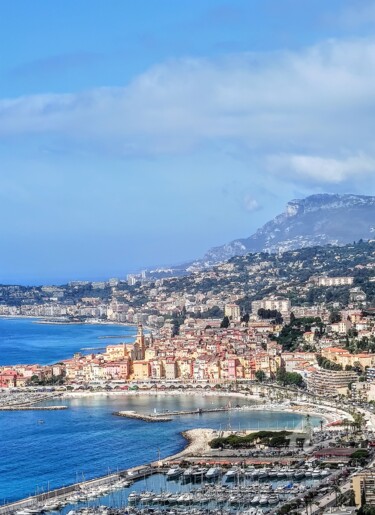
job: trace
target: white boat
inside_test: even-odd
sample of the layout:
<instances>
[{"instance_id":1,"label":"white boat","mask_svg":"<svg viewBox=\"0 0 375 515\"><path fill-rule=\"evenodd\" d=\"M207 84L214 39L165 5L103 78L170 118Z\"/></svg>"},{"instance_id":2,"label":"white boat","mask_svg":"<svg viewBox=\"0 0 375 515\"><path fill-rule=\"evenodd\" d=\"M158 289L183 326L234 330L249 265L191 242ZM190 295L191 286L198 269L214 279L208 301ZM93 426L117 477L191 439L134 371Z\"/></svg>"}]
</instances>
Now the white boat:
<instances>
[{"instance_id":1,"label":"white boat","mask_svg":"<svg viewBox=\"0 0 375 515\"><path fill-rule=\"evenodd\" d=\"M299 480L304 478L305 476L305 471L301 470L294 472L293 477L294 479Z\"/></svg>"},{"instance_id":2,"label":"white boat","mask_svg":"<svg viewBox=\"0 0 375 515\"><path fill-rule=\"evenodd\" d=\"M167 479L171 479L176 478L182 475L184 471L183 470L182 468L178 467L173 467L169 469L166 474Z\"/></svg>"},{"instance_id":3,"label":"white boat","mask_svg":"<svg viewBox=\"0 0 375 515\"><path fill-rule=\"evenodd\" d=\"M137 492L134 491L130 493L128 497L128 502L131 503L135 503L141 499L140 494Z\"/></svg>"},{"instance_id":4,"label":"white boat","mask_svg":"<svg viewBox=\"0 0 375 515\"><path fill-rule=\"evenodd\" d=\"M321 475L321 470L319 469L314 469L312 472L311 477L315 479L320 477Z\"/></svg>"},{"instance_id":5,"label":"white boat","mask_svg":"<svg viewBox=\"0 0 375 515\"><path fill-rule=\"evenodd\" d=\"M194 478L192 479L203 479L208 470L207 468L197 468L199 469L194 469L192 474L190 475Z\"/></svg>"},{"instance_id":6,"label":"white boat","mask_svg":"<svg viewBox=\"0 0 375 515\"><path fill-rule=\"evenodd\" d=\"M260 470L258 475L259 479L265 479L267 478L269 473L268 469L265 468Z\"/></svg>"},{"instance_id":7,"label":"white boat","mask_svg":"<svg viewBox=\"0 0 375 515\"><path fill-rule=\"evenodd\" d=\"M226 480L229 481L233 480L237 477L239 477L242 473L241 469L234 467L226 472L225 477Z\"/></svg>"},{"instance_id":8,"label":"white boat","mask_svg":"<svg viewBox=\"0 0 375 515\"><path fill-rule=\"evenodd\" d=\"M183 477L184 479L188 479L191 478L193 473L194 473L195 469L191 467L187 468L183 473Z\"/></svg>"},{"instance_id":9,"label":"white boat","mask_svg":"<svg viewBox=\"0 0 375 515\"><path fill-rule=\"evenodd\" d=\"M216 478L220 476L222 472L222 469L219 467L212 467L207 471L206 475L206 479L212 479Z\"/></svg>"},{"instance_id":10,"label":"white boat","mask_svg":"<svg viewBox=\"0 0 375 515\"><path fill-rule=\"evenodd\" d=\"M255 495L251 500L251 502L250 500L251 504L258 504L260 499L261 498L257 495Z\"/></svg>"},{"instance_id":11,"label":"white boat","mask_svg":"<svg viewBox=\"0 0 375 515\"><path fill-rule=\"evenodd\" d=\"M263 505L263 506L267 504L268 504L268 499L270 498L266 495L261 495L259 499L259 505Z\"/></svg>"},{"instance_id":12,"label":"white boat","mask_svg":"<svg viewBox=\"0 0 375 515\"><path fill-rule=\"evenodd\" d=\"M272 495L270 496L269 496L268 500L268 504L273 505L278 504L279 500L279 499L276 495Z\"/></svg>"}]
</instances>

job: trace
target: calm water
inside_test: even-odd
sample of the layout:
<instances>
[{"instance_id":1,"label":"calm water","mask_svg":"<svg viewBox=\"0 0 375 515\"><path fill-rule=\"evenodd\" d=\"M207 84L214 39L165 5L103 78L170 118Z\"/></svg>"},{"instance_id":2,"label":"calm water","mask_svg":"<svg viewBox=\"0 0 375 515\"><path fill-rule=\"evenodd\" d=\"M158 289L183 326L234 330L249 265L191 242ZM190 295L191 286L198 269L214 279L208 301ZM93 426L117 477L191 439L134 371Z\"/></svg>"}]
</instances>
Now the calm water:
<instances>
[{"instance_id":1,"label":"calm water","mask_svg":"<svg viewBox=\"0 0 375 515\"><path fill-rule=\"evenodd\" d=\"M62 325L39 324L35 319L10 319L0 318L0 366L20 363L27 364L31 363L50 364L69 357L85 348L102 348L109 344L124 341L133 341L137 329L133 327L111 325L72 324ZM102 338L107 336L116 336L116 338Z\"/></svg>"},{"instance_id":2,"label":"calm water","mask_svg":"<svg viewBox=\"0 0 375 515\"><path fill-rule=\"evenodd\" d=\"M158 409L184 409L217 405L224 406L229 398L215 398L207 396L185 396L179 397L151 396L128 396L124 394L116 397L99 396L68 400L69 409L64 411L28 412L0 412L0 500L16 499L43 489L52 488L72 483L77 479L88 478L125 468L156 460L159 452L162 458L181 450L186 442L179 433L186 429L198 427L225 428L229 425L233 428L294 428L302 424L303 417L295 414L263 412L248 412L225 414L221 413L185 416L166 423L149 423L112 416L113 410L132 409L148 412ZM40 418L44 420L44 424L37 424Z\"/></svg>"},{"instance_id":3,"label":"calm water","mask_svg":"<svg viewBox=\"0 0 375 515\"><path fill-rule=\"evenodd\" d=\"M61 403L70 405L68 410L39 412L0 412L0 502L18 499L36 492L73 483L78 479L88 478L156 460L159 452L162 458L182 450L186 442L179 433L186 429L198 427L223 428L294 428L302 423L303 417L295 414L260 412L224 413L185 416L168 423L149 423L112 416L113 411L129 409L150 412L156 408L173 410L225 405L229 399L198 396L166 397L162 395L146 397L141 395L131 396L125 394L117 396L99 396L66 400ZM67 357L85 347L95 347L106 343L97 336L133 334L135 329L115 326L61 325L38 325L29 320L16 320L0 319L0 363L30 362L49 363ZM41 419L45 420L42 425L37 422Z\"/></svg>"}]
</instances>

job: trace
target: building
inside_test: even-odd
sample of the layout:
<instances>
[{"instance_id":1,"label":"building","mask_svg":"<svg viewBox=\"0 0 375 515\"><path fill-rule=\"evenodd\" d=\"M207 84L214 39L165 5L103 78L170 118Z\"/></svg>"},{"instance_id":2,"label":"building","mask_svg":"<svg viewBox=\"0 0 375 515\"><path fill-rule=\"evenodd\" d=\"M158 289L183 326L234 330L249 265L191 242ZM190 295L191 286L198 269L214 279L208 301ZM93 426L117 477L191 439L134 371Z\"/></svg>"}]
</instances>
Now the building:
<instances>
[{"instance_id":1,"label":"building","mask_svg":"<svg viewBox=\"0 0 375 515\"><path fill-rule=\"evenodd\" d=\"M318 286L339 286L352 285L354 281L354 277L331 277L319 276L317 277L313 277L311 280Z\"/></svg>"},{"instance_id":2,"label":"building","mask_svg":"<svg viewBox=\"0 0 375 515\"><path fill-rule=\"evenodd\" d=\"M225 308L224 313L229 319L235 322L239 322L241 318L240 309L240 308L237 304L231 303L229 304L225 304Z\"/></svg>"},{"instance_id":3,"label":"building","mask_svg":"<svg viewBox=\"0 0 375 515\"><path fill-rule=\"evenodd\" d=\"M355 503L357 507L361 506L364 497L366 504L371 505L375 505L375 469L367 469L359 472L352 477L352 488L354 492L355 498Z\"/></svg>"},{"instance_id":4,"label":"building","mask_svg":"<svg viewBox=\"0 0 375 515\"><path fill-rule=\"evenodd\" d=\"M310 392L323 395L335 395L339 393L347 393L345 392L340 392L340 390L347 390L350 383L357 381L358 377L354 371L340 371L321 369L315 369L307 378L307 387Z\"/></svg>"},{"instance_id":5,"label":"building","mask_svg":"<svg viewBox=\"0 0 375 515\"><path fill-rule=\"evenodd\" d=\"M259 309L274 310L278 311L283 314L287 314L290 313L291 307L291 303L289 299L271 297L271 298L264 299L257 301L253 301L251 304L252 309L252 313L257 314Z\"/></svg>"}]
</instances>

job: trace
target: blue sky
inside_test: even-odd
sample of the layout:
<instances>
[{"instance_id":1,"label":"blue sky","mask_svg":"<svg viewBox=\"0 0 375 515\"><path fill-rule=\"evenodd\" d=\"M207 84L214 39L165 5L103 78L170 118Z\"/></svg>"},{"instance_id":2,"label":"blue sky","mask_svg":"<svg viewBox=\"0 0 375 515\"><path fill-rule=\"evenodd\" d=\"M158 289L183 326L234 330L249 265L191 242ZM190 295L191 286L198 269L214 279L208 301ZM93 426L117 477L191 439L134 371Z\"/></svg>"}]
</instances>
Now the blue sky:
<instances>
[{"instance_id":1,"label":"blue sky","mask_svg":"<svg viewBox=\"0 0 375 515\"><path fill-rule=\"evenodd\" d=\"M281 211L288 200L319 192L375 193L374 105L375 101L375 1L371 0L177 0L100 0L33 0L2 0L0 22L0 224L0 283L58 283L73 279L96 279L120 276L147 266L182 262L202 255L209 247L248 235Z\"/></svg>"}]
</instances>

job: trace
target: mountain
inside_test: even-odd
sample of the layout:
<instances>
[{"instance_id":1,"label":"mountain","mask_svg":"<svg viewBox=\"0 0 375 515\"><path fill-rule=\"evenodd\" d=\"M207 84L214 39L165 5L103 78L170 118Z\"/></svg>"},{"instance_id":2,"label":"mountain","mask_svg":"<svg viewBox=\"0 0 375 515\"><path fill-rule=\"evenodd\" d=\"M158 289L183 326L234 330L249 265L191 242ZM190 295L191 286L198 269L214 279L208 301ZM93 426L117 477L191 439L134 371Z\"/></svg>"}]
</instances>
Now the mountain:
<instances>
[{"instance_id":1,"label":"mountain","mask_svg":"<svg viewBox=\"0 0 375 515\"><path fill-rule=\"evenodd\" d=\"M253 252L267 251L272 252L282 252L299 248L331 244L338 245L343 245L360 239L367 240L375 237L375 197L359 195L317 194L303 199L292 200L288 203L284 212L267 223L248 238L235 240L227 244L210 249L203 258L193 265L193 268L223 261L235 256Z\"/></svg>"}]
</instances>

